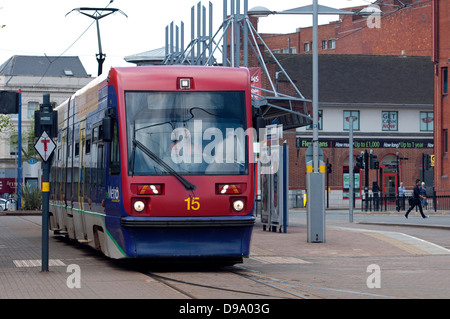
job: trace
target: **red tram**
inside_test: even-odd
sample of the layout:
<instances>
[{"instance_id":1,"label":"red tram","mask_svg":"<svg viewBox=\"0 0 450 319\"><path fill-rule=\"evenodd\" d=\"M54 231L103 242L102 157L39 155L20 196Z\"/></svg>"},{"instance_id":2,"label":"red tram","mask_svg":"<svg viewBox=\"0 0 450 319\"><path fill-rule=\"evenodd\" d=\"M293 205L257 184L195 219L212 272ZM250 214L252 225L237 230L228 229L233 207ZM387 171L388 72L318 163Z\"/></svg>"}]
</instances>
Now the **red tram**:
<instances>
[{"instance_id":1,"label":"red tram","mask_svg":"<svg viewBox=\"0 0 450 319\"><path fill-rule=\"evenodd\" d=\"M248 255L254 221L254 175L252 141L252 114L249 70L241 68L174 66L153 66L146 67L112 68L109 73L95 80L58 107L58 140L51 173L50 225L53 231L90 245L112 258L162 258L167 259L200 258L238 262Z\"/></svg>"}]
</instances>

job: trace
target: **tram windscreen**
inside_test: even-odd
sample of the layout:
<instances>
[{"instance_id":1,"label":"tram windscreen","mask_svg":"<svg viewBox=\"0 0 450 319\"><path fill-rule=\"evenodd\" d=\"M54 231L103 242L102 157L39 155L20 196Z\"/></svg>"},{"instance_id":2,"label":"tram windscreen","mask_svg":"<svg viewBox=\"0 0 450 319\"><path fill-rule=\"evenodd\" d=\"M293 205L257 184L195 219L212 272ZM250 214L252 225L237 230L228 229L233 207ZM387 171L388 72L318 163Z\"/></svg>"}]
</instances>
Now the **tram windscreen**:
<instances>
[{"instance_id":1,"label":"tram windscreen","mask_svg":"<svg viewBox=\"0 0 450 319\"><path fill-rule=\"evenodd\" d=\"M172 92L140 92L128 91L125 95L127 127L128 161L128 175L166 175L171 173L165 164L169 165L172 170L182 175L237 175L248 174L248 142L246 124L245 92L241 91L197 92L190 91Z\"/></svg>"}]
</instances>

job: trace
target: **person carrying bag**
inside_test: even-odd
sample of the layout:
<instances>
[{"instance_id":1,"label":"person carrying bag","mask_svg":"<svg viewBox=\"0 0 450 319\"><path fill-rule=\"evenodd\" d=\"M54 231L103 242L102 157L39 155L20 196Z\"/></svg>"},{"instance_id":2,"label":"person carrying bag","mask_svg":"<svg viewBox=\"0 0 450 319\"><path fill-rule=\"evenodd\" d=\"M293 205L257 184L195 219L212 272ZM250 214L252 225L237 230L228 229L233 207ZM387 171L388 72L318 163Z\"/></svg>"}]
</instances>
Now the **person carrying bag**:
<instances>
[{"instance_id":1,"label":"person carrying bag","mask_svg":"<svg viewBox=\"0 0 450 319\"><path fill-rule=\"evenodd\" d=\"M413 193L413 197L409 199L410 206L405 215L404 215L407 219L410 212L414 207L418 206L420 213L423 218L428 218L428 216L424 215L421 203L421 198L426 199L426 197L422 196L420 193L420 188L419 190L420 184L420 179L416 179L416 184L414 187Z\"/></svg>"}]
</instances>

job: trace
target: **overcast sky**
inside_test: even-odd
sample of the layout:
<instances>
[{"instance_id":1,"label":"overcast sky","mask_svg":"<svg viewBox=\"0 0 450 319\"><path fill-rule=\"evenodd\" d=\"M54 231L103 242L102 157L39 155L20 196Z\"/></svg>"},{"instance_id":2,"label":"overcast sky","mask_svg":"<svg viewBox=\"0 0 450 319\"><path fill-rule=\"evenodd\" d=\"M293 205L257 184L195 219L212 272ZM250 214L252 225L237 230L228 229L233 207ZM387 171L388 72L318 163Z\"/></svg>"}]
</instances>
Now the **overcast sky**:
<instances>
[{"instance_id":1,"label":"overcast sky","mask_svg":"<svg viewBox=\"0 0 450 319\"><path fill-rule=\"evenodd\" d=\"M88 73L96 76L98 66L95 56L98 51L98 45L96 27L93 20L75 11L66 16L72 9L82 7L106 7L110 0L0 0L0 26L5 25L0 30L0 65L13 55L79 56ZM114 0L109 7L121 9L129 18L119 13L100 19L100 28L102 48L107 57L103 69L107 70L112 66L134 66L124 61L123 57L163 47L165 27L173 21L178 25L183 21L186 29L185 42L190 41L190 18L191 7L196 5L200 0ZM259 32L283 33L294 32L298 27L311 26L312 16L287 16L274 16L260 19ZM264 6L275 12L312 4L312 0L249 0L249 8ZM369 5L374 1L366 0L319 0L319 4L336 8L343 8L364 5ZM211 0L214 7L214 33L222 22L223 0ZM318 23L337 20L338 16L322 16ZM208 1L203 0L202 4L208 7Z\"/></svg>"}]
</instances>

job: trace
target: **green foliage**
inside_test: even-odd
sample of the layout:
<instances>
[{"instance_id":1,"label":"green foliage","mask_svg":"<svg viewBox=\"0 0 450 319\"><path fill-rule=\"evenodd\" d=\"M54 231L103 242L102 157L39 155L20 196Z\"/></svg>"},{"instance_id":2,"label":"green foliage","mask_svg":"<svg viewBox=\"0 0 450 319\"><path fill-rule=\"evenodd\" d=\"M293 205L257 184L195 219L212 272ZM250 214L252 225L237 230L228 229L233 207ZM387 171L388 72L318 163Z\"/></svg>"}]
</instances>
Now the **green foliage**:
<instances>
[{"instance_id":1,"label":"green foliage","mask_svg":"<svg viewBox=\"0 0 450 319\"><path fill-rule=\"evenodd\" d=\"M21 187L21 196L24 202L23 210L40 210L42 202L42 194L41 190L37 187L35 186L31 186L23 184Z\"/></svg>"},{"instance_id":2,"label":"green foliage","mask_svg":"<svg viewBox=\"0 0 450 319\"><path fill-rule=\"evenodd\" d=\"M40 157L34 148L34 145L37 140L34 135L34 118L30 123L29 127L22 131L22 160L27 161L32 158L36 159L36 161L40 161ZM14 131L11 133L9 141L13 149L17 150L18 146L18 133Z\"/></svg>"},{"instance_id":3,"label":"green foliage","mask_svg":"<svg viewBox=\"0 0 450 319\"><path fill-rule=\"evenodd\" d=\"M0 114L0 132L5 132L9 130L15 131L14 130L14 126L10 120L10 115Z\"/></svg>"}]
</instances>

